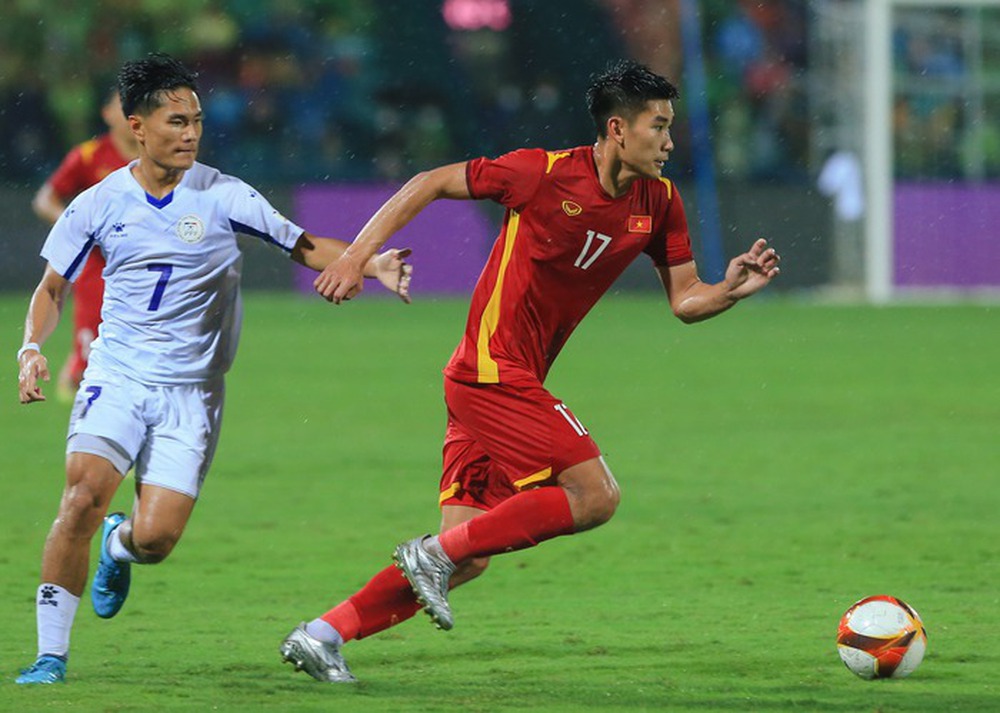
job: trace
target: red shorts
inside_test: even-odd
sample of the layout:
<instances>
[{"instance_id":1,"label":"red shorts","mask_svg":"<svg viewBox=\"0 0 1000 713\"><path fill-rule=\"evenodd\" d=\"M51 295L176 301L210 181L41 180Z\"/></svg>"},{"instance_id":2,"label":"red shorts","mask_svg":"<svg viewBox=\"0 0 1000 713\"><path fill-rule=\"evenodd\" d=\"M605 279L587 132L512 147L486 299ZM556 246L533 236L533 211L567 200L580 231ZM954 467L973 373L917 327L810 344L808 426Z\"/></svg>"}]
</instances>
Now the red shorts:
<instances>
[{"instance_id":1,"label":"red shorts","mask_svg":"<svg viewBox=\"0 0 1000 713\"><path fill-rule=\"evenodd\" d=\"M488 510L525 488L555 484L557 474L572 466L600 456L600 450L585 428L561 401L554 397L539 384L466 384L446 377L444 381L445 398L448 409L448 421L443 452L443 473L440 486L440 504L466 506Z\"/></svg>"},{"instance_id":2,"label":"red shorts","mask_svg":"<svg viewBox=\"0 0 1000 713\"><path fill-rule=\"evenodd\" d=\"M102 273L105 265L105 260L100 250L95 248L91 252L73 287L73 349L70 365L71 373L77 381L81 378L89 358L90 344L97 336L100 322L104 288Z\"/></svg>"}]
</instances>

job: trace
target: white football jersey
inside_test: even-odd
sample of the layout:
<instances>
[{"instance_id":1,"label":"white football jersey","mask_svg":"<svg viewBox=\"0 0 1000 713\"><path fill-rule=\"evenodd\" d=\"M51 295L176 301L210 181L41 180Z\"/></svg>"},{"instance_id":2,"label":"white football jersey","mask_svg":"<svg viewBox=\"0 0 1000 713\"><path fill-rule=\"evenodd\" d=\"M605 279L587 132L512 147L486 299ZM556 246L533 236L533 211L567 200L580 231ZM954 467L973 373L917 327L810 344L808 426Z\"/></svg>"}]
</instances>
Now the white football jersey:
<instances>
[{"instance_id":1,"label":"white football jersey","mask_svg":"<svg viewBox=\"0 0 1000 713\"><path fill-rule=\"evenodd\" d=\"M99 337L92 344L88 370L119 373L143 383L164 385L200 382L225 373L231 365L237 347L242 315L239 289L241 256L236 237L238 233L259 238L290 253L303 230L278 213L260 193L239 179L197 162L186 172L178 186L162 200L148 195L130 171L135 161L79 195L55 223L40 253L65 279L75 280L93 246L98 245L106 258L104 299Z\"/></svg>"}]
</instances>

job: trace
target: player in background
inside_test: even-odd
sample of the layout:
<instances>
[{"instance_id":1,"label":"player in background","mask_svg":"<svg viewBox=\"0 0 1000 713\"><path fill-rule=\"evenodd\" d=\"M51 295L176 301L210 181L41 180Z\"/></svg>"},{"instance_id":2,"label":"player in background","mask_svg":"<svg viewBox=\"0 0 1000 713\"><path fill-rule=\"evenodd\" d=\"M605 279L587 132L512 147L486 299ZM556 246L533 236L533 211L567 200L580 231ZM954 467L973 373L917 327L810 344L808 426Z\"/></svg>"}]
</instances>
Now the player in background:
<instances>
[{"instance_id":1,"label":"player in background","mask_svg":"<svg viewBox=\"0 0 1000 713\"><path fill-rule=\"evenodd\" d=\"M237 348L241 316L239 285L241 257L236 234L259 238L317 271L342 254L348 243L311 235L276 212L259 192L240 180L196 161L202 130L202 112L194 75L173 58L159 54L125 64L118 77L122 106L139 147L139 157L78 196L56 222L41 251L48 263L27 311L23 345L18 353L20 402L44 401L40 382L50 377L42 346L56 326L65 297L93 246L100 247L106 257L104 320L71 413L67 440L66 485L43 551L41 581L37 591L38 658L16 679L19 684L43 684L64 681L71 627L87 579L90 540L103 522L99 562L90 591L97 616L108 618L118 613L129 591L131 564L155 564L169 556L185 529L217 446L222 414L225 376ZM373 257L363 269L408 301L409 267L402 260L409 252L392 250ZM134 466L137 492L131 516L104 513L125 475Z\"/></svg>"},{"instance_id":2,"label":"player in background","mask_svg":"<svg viewBox=\"0 0 1000 713\"><path fill-rule=\"evenodd\" d=\"M619 502L619 487L585 426L563 401L542 386L551 365L578 323L633 260L644 252L654 264L674 314L686 324L714 317L767 286L778 273L779 256L762 238L729 263L723 279L714 285L701 282L693 259L683 203L673 183L659 175L674 146L670 134L676 88L665 79L632 62L620 62L593 80L586 97L597 131L596 144L557 151L524 148L494 160L480 158L416 175L373 216L345 253L316 279L316 290L334 303L354 296L361 289L363 265L392 236L435 199L492 199L507 208L502 229L473 293L465 334L443 372L448 413L439 496L442 512L440 535L419 537L398 546L393 556L398 567L383 568L364 588L323 615L294 629L279 646L283 659L322 682L354 681L341 653L344 642L373 634L409 618L422 606L441 629L454 624L447 591L481 574L492 556L530 547L553 537L583 532L609 521Z\"/></svg>"},{"instance_id":3,"label":"player in background","mask_svg":"<svg viewBox=\"0 0 1000 713\"><path fill-rule=\"evenodd\" d=\"M100 114L109 131L76 146L67 154L57 169L40 187L33 199L32 206L36 214L50 225L54 224L72 199L84 190L97 183L138 155L138 146L122 110L117 88L113 88L106 98ZM57 394L65 401L72 400L86 367L91 343L97 335L101 317L101 309L104 286L102 275L105 262L100 250L92 250L73 286L73 340L71 352L57 376Z\"/></svg>"}]
</instances>

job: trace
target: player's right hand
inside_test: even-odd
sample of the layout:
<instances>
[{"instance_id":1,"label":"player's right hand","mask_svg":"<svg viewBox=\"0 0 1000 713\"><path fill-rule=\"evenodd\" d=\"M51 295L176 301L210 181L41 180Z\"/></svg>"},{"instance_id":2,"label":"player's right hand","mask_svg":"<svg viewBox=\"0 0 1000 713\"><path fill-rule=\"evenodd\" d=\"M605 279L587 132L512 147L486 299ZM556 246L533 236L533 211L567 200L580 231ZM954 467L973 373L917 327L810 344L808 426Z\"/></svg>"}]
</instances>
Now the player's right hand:
<instances>
[{"instance_id":1,"label":"player's right hand","mask_svg":"<svg viewBox=\"0 0 1000 713\"><path fill-rule=\"evenodd\" d=\"M47 360L41 353L31 351L24 353L19 361L19 395L20 403L24 404L46 400L41 388L41 381L50 381L50 375Z\"/></svg>"}]
</instances>

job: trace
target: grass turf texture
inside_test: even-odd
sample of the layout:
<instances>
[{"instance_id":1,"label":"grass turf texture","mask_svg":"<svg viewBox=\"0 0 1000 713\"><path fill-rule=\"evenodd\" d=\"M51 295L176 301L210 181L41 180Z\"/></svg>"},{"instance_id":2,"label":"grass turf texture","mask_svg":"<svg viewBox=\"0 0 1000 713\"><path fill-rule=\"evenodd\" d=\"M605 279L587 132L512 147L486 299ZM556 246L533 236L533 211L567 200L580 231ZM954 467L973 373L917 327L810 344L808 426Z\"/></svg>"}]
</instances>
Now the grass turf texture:
<instances>
[{"instance_id":1,"label":"grass turf texture","mask_svg":"<svg viewBox=\"0 0 1000 713\"><path fill-rule=\"evenodd\" d=\"M14 363L26 296L0 297L8 365L0 374L2 566L1 710L555 710L996 711L1000 657L998 593L998 454L1000 334L996 309L981 306L872 308L821 306L759 298L705 324L685 327L671 318L661 297L607 297L572 339L547 383L593 432L624 492L615 520L595 531L496 559L485 577L453 594L456 630L437 632L423 616L345 649L360 685L325 686L278 663L277 645L289 629L349 595L388 560L396 541L437 528L436 489L444 417L439 372L464 326L464 302L424 300L410 306L371 298L340 307L289 295L249 294L241 353L229 378L225 425L219 453L185 537L167 563L134 571L131 599L115 620L96 619L86 592L77 617L67 686L21 689L11 680L35 655L33 599L39 554L62 487L62 444L69 407L53 402L28 408L17 405ZM843 668L834 645L837 620L854 599L877 592L897 595L920 610L929 631L929 653L920 669L906 681L863 682ZM63 325L47 352L60 363L67 337ZM130 507L131 479L114 502L119 510Z\"/></svg>"}]
</instances>

